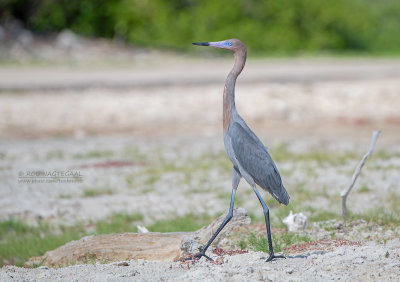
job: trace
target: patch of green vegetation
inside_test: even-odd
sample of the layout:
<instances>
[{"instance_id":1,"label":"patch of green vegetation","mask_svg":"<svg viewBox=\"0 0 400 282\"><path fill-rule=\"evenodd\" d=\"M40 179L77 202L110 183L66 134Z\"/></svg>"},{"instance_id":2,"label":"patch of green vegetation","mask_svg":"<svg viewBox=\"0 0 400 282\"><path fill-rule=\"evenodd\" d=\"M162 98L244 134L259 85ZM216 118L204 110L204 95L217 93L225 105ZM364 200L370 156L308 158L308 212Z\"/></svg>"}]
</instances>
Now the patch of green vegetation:
<instances>
[{"instance_id":1,"label":"patch of green vegetation","mask_svg":"<svg viewBox=\"0 0 400 282\"><path fill-rule=\"evenodd\" d=\"M307 201L311 201L322 194L323 195L324 195L324 191L321 187L321 189L316 189L308 188L306 183L305 182L301 182L296 185L295 190L296 195L295 200L298 202L303 203Z\"/></svg>"},{"instance_id":2,"label":"patch of green vegetation","mask_svg":"<svg viewBox=\"0 0 400 282\"><path fill-rule=\"evenodd\" d=\"M300 182L291 190L295 192L293 193L288 206L281 205L273 198L268 196L268 197L265 201L267 205L273 212L270 212L270 218L273 225L277 227L286 227L282 222L283 219L289 215L290 211L296 212L297 211L302 211L312 209L307 203L314 201L317 197L321 196L326 197L327 192L325 187L318 189L308 189L305 182Z\"/></svg>"},{"instance_id":3,"label":"patch of green vegetation","mask_svg":"<svg viewBox=\"0 0 400 282\"><path fill-rule=\"evenodd\" d=\"M341 217L336 213L331 211L318 209L319 210L314 210L308 218L309 221L313 222L317 222L326 221L334 219L338 219Z\"/></svg>"},{"instance_id":4,"label":"patch of green vegetation","mask_svg":"<svg viewBox=\"0 0 400 282\"><path fill-rule=\"evenodd\" d=\"M55 232L51 226L40 221L37 227L30 226L19 220L10 219L0 223L0 266L6 263L20 266L32 256L38 256L44 254L46 251L54 249L70 241L78 239L85 235L85 231L83 225L78 224L71 227L60 226L58 232Z\"/></svg>"},{"instance_id":5,"label":"patch of green vegetation","mask_svg":"<svg viewBox=\"0 0 400 282\"><path fill-rule=\"evenodd\" d=\"M230 203L231 195L232 194L225 191L221 190L219 192L218 190L217 197L218 199L226 201L229 204Z\"/></svg>"},{"instance_id":6,"label":"patch of green vegetation","mask_svg":"<svg viewBox=\"0 0 400 282\"><path fill-rule=\"evenodd\" d=\"M281 252L284 248L296 244L306 242L310 242L311 238L307 235L301 235L289 232L285 232L277 235L272 234L272 238L274 250L275 253ZM256 236L254 233L250 233L247 238L247 242L241 242L241 246L247 245L251 249L255 251L269 252L268 243L267 237L263 235Z\"/></svg>"},{"instance_id":7,"label":"patch of green vegetation","mask_svg":"<svg viewBox=\"0 0 400 282\"><path fill-rule=\"evenodd\" d=\"M38 226L31 226L20 220L12 219L0 222L0 268L4 263L22 266L30 257L43 255L47 251L52 250L70 241L79 239L90 234L104 234L128 232L137 232L137 228L134 223L139 222L143 220L143 215L138 212L133 214L114 214L106 219L95 222L95 230L89 233L83 224L79 223L72 226L51 226L50 224L40 221L38 222Z\"/></svg>"},{"instance_id":8,"label":"patch of green vegetation","mask_svg":"<svg viewBox=\"0 0 400 282\"><path fill-rule=\"evenodd\" d=\"M269 151L273 157L277 162L293 161L301 161L308 162L312 161L316 162L320 165L326 164L333 165L344 165L347 161L359 158L360 157L351 151L339 153L337 152L331 152L317 149L302 153L295 153L290 151L286 143L283 143L273 148Z\"/></svg>"},{"instance_id":9,"label":"patch of green vegetation","mask_svg":"<svg viewBox=\"0 0 400 282\"><path fill-rule=\"evenodd\" d=\"M134 176L132 175L126 175L125 178L126 183L130 186L132 186L134 182Z\"/></svg>"},{"instance_id":10,"label":"patch of green vegetation","mask_svg":"<svg viewBox=\"0 0 400 282\"><path fill-rule=\"evenodd\" d=\"M249 248L255 251L268 252L269 248L268 247L268 241L266 237L262 235L256 236L255 233L250 233L247 238L247 244ZM281 251L276 249L278 248L277 246L273 235L273 247L274 247L276 252L277 252Z\"/></svg>"},{"instance_id":11,"label":"patch of green vegetation","mask_svg":"<svg viewBox=\"0 0 400 282\"><path fill-rule=\"evenodd\" d=\"M389 152L386 150L377 150L379 151L375 151L372 156L373 156L374 159L388 160L389 159L396 158L400 158L400 152Z\"/></svg>"},{"instance_id":12,"label":"patch of green vegetation","mask_svg":"<svg viewBox=\"0 0 400 282\"><path fill-rule=\"evenodd\" d=\"M85 188L83 191L83 197L95 197L103 195L111 195L115 193L116 192L112 189L108 187L100 187L98 188Z\"/></svg>"},{"instance_id":13,"label":"patch of green vegetation","mask_svg":"<svg viewBox=\"0 0 400 282\"><path fill-rule=\"evenodd\" d=\"M146 161L147 159L147 155L143 153L137 148L132 147L128 147L124 149L122 153L122 157L125 159L129 159L135 161L133 162Z\"/></svg>"},{"instance_id":14,"label":"patch of green vegetation","mask_svg":"<svg viewBox=\"0 0 400 282\"><path fill-rule=\"evenodd\" d=\"M248 244L247 240L246 240L242 238L243 239L241 239L237 242L237 246L242 250L244 250L248 248Z\"/></svg>"},{"instance_id":15,"label":"patch of green vegetation","mask_svg":"<svg viewBox=\"0 0 400 282\"><path fill-rule=\"evenodd\" d=\"M80 153L72 155L74 159L82 159L99 158L108 158L113 156L115 154L111 151L107 150L95 150L84 153Z\"/></svg>"},{"instance_id":16,"label":"patch of green vegetation","mask_svg":"<svg viewBox=\"0 0 400 282\"><path fill-rule=\"evenodd\" d=\"M239 194L239 195L237 194L235 198L235 206L239 207L243 206L244 202L244 198L243 196ZM229 203L230 201L230 196L229 198Z\"/></svg>"},{"instance_id":17,"label":"patch of green vegetation","mask_svg":"<svg viewBox=\"0 0 400 282\"><path fill-rule=\"evenodd\" d=\"M95 255L89 255L91 254L87 255L86 255L83 260L83 263L86 264L90 264L95 265L96 263L96 259Z\"/></svg>"},{"instance_id":18,"label":"patch of green vegetation","mask_svg":"<svg viewBox=\"0 0 400 282\"><path fill-rule=\"evenodd\" d=\"M172 219L162 220L156 221L155 223L148 227L148 230L154 232L184 232L195 231L199 229L204 226L208 225L218 217L212 217L206 214L198 215L190 214L186 214L186 215Z\"/></svg>"},{"instance_id":19,"label":"patch of green vegetation","mask_svg":"<svg viewBox=\"0 0 400 282\"><path fill-rule=\"evenodd\" d=\"M153 192L160 180L167 174L172 177L168 177L173 183L173 185L180 184L186 185L190 188L185 190L184 194L188 195L194 193L204 193L221 190L221 189L212 185L207 177L216 170L220 171L222 158L223 154L217 153L206 153L197 157L178 162L165 158L161 153L157 153L153 159L144 163L141 167L137 167L137 171L125 176L125 180L129 187L137 188L143 193ZM227 159L225 155L224 160ZM228 195L228 201L230 198Z\"/></svg>"},{"instance_id":20,"label":"patch of green vegetation","mask_svg":"<svg viewBox=\"0 0 400 282\"><path fill-rule=\"evenodd\" d=\"M282 177L283 178L289 177L296 171L296 167L294 166L290 167L292 168L286 169L282 169L282 168L279 170Z\"/></svg>"},{"instance_id":21,"label":"patch of green vegetation","mask_svg":"<svg viewBox=\"0 0 400 282\"><path fill-rule=\"evenodd\" d=\"M280 205L278 201L270 196L269 194L265 193L265 196L266 194L268 198L266 200L265 197L263 197L266 204L270 209L273 208L278 208ZM262 209L262 207L260 204L260 208ZM257 198L254 199L258 200Z\"/></svg>"},{"instance_id":22,"label":"patch of green vegetation","mask_svg":"<svg viewBox=\"0 0 400 282\"><path fill-rule=\"evenodd\" d=\"M197 158L193 159L189 159L184 165L177 167L180 172L184 174L184 179L185 183L189 183L194 173L206 173L214 169L228 173L230 173L232 169L232 166L229 160L226 156L225 152L222 151L217 153L208 153L204 154Z\"/></svg>"},{"instance_id":23,"label":"patch of green vegetation","mask_svg":"<svg viewBox=\"0 0 400 282\"><path fill-rule=\"evenodd\" d=\"M118 213L112 215L106 219L97 221L95 224L95 234L109 234L114 233L133 232L137 232L137 228L135 224L143 220L143 215L139 213L129 214L122 213Z\"/></svg>"},{"instance_id":24,"label":"patch of green vegetation","mask_svg":"<svg viewBox=\"0 0 400 282\"><path fill-rule=\"evenodd\" d=\"M400 216L398 212L385 210L382 206L373 210L366 212L367 213L355 214L349 212L349 219L352 220L363 219L365 220L369 223L375 223L381 226L386 227L396 227L400 225Z\"/></svg>"},{"instance_id":25,"label":"patch of green vegetation","mask_svg":"<svg viewBox=\"0 0 400 282\"><path fill-rule=\"evenodd\" d=\"M95 222L95 231L89 233L83 224L79 223L72 226L52 226L44 222L40 221L37 226L31 226L20 220L12 219L0 222L0 268L4 263L22 266L30 257L43 255L47 251L52 250L73 240L77 240L89 234L104 234L128 232L137 232L137 227L132 223L142 221L144 216L138 212L133 214L116 214L112 215L106 219Z\"/></svg>"},{"instance_id":26,"label":"patch of green vegetation","mask_svg":"<svg viewBox=\"0 0 400 282\"><path fill-rule=\"evenodd\" d=\"M144 185L152 185L158 182L165 173L176 173L183 177L179 180L188 185L195 174L198 178L198 174L205 175L210 171L215 169L231 171L232 167L227 157L221 153L207 153L199 157L188 159L182 164L176 164L175 162L167 160L160 156L158 160L150 165L142 168L139 172L133 174L126 178L128 185L132 183L135 177L145 176Z\"/></svg>"},{"instance_id":27,"label":"patch of green vegetation","mask_svg":"<svg viewBox=\"0 0 400 282\"><path fill-rule=\"evenodd\" d=\"M144 194L150 193L155 191L155 187L152 185L149 185L142 187L140 190L141 193Z\"/></svg>"},{"instance_id":28,"label":"patch of green vegetation","mask_svg":"<svg viewBox=\"0 0 400 282\"><path fill-rule=\"evenodd\" d=\"M359 193L367 193L371 191L371 190L366 184L362 184L360 188L358 190Z\"/></svg>"},{"instance_id":29,"label":"patch of green vegetation","mask_svg":"<svg viewBox=\"0 0 400 282\"><path fill-rule=\"evenodd\" d=\"M156 165L148 167L146 167L139 172L131 176L134 178L145 174L145 180L143 184L148 185L152 185L159 181L161 179L162 175L166 173L179 171L178 168L173 165L169 164L164 164L166 165Z\"/></svg>"},{"instance_id":30,"label":"patch of green vegetation","mask_svg":"<svg viewBox=\"0 0 400 282\"><path fill-rule=\"evenodd\" d=\"M251 224L263 223L265 222L264 217L264 215L262 213L257 215L254 213L250 211L248 211L248 216L249 216L251 220ZM261 206L260 207L261 209Z\"/></svg>"},{"instance_id":31,"label":"patch of green vegetation","mask_svg":"<svg viewBox=\"0 0 400 282\"><path fill-rule=\"evenodd\" d=\"M376 164L374 165L375 164L371 165L368 167L372 170L387 170L385 171L392 170L400 170L400 165L396 165L392 164L388 165L383 165L379 164L379 165Z\"/></svg>"},{"instance_id":32,"label":"patch of green vegetation","mask_svg":"<svg viewBox=\"0 0 400 282\"><path fill-rule=\"evenodd\" d=\"M400 33L400 25L397 20L400 9L399 1L345 0L336 1L329 4L316 0L298 0L295 5L290 0L274 1L187 1L168 1L162 0L144 1L102 0L100 6L98 1L92 0L34 1L8 0L1 4L2 12L0 20L4 21L10 18L16 18L25 26L37 32L58 31L68 29L85 36L113 38L119 37L130 44L163 48L173 48L177 50L186 50L190 48L185 45L194 38L228 38L234 35L243 40L250 51L260 54L292 55L317 52L322 53L369 54L400 54L399 39L395 36ZM225 11L217 17L219 21L215 21L215 11ZM201 28L197 28L191 23L196 19ZM338 26L331 24L336 22L341 24ZM19 11L23 4L24 12ZM175 32L170 33L171 26ZM265 26L272 27L265 30ZM261 38L259 34L266 35Z\"/></svg>"},{"instance_id":33,"label":"patch of green vegetation","mask_svg":"<svg viewBox=\"0 0 400 282\"><path fill-rule=\"evenodd\" d=\"M385 198L385 202L389 210L393 211L393 212L398 214L400 218L400 195L394 191L392 191L388 193L388 194Z\"/></svg>"}]
</instances>

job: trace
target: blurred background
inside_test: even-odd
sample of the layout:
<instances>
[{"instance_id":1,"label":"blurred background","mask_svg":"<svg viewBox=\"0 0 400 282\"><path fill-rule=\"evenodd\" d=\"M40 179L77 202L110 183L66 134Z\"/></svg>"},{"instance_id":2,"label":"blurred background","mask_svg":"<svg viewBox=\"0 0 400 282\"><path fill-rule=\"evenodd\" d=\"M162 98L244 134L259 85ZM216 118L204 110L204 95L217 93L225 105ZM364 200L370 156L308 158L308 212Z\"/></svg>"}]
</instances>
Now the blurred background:
<instances>
[{"instance_id":1,"label":"blurred background","mask_svg":"<svg viewBox=\"0 0 400 282\"><path fill-rule=\"evenodd\" d=\"M138 46L186 51L192 48L186 43L198 39L216 39L237 37L244 41L252 55L287 55L325 53L370 54L400 54L400 40L398 36L400 29L399 17L400 7L399 1L389 0L382 1L364 0L336 1L332 3L326 1L304 0L295 2L287 0L278 2L270 1L248 1L238 0L230 1L162 0L146 1L140 0L94 1L62 0L58 1L44 0L3 0L0 7L0 19L6 24L15 21L36 34L44 35L67 29L84 36L117 39Z\"/></svg>"},{"instance_id":2,"label":"blurred background","mask_svg":"<svg viewBox=\"0 0 400 282\"><path fill-rule=\"evenodd\" d=\"M368 147L373 129L382 130L376 149L348 200L352 221L369 226L374 234L355 233L353 238L360 240L374 236L384 239L399 235L400 193L400 1L349 0L327 1L314 0L284 1L108 0L0 0L0 264L23 264L29 257L38 255L84 235L120 232L137 232L136 224L144 225L151 231L190 231L200 228L228 210L231 187L231 165L225 154L222 139L222 94L225 78L234 62L231 53L190 45L194 42L239 38L248 48L247 64L237 83L236 104L239 112L270 150L291 196L289 207L280 206L265 192L265 199L270 207L273 226L286 233L282 220L291 210L308 215L309 227L299 240L340 236L333 231L340 220L340 191L349 185L353 171ZM262 210L248 185L242 181L235 204L248 210L254 226L263 226ZM235 247L253 248L247 236ZM277 240L283 249L296 241Z\"/></svg>"}]
</instances>

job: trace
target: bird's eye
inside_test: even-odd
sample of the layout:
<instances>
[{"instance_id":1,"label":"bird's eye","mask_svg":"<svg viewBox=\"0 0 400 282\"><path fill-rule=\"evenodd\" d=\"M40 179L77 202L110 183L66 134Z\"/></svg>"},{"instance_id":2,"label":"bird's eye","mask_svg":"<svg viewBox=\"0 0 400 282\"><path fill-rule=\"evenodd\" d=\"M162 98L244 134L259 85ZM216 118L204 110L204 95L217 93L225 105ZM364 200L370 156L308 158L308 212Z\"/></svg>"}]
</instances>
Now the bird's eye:
<instances>
[{"instance_id":1,"label":"bird's eye","mask_svg":"<svg viewBox=\"0 0 400 282\"><path fill-rule=\"evenodd\" d=\"M226 47L230 47L234 44L233 43L229 41L225 41L227 42L224 42L224 44Z\"/></svg>"}]
</instances>

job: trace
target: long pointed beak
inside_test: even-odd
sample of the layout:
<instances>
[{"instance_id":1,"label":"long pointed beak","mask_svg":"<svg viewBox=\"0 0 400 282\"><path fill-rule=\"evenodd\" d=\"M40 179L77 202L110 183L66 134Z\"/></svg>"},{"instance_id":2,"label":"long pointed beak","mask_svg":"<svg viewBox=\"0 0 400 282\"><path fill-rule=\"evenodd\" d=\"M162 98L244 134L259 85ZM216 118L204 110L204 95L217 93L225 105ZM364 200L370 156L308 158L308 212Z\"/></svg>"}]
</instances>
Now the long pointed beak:
<instances>
[{"instance_id":1,"label":"long pointed beak","mask_svg":"<svg viewBox=\"0 0 400 282\"><path fill-rule=\"evenodd\" d=\"M195 45L204 46L209 46L209 43L207 42L196 42L191 44Z\"/></svg>"}]
</instances>

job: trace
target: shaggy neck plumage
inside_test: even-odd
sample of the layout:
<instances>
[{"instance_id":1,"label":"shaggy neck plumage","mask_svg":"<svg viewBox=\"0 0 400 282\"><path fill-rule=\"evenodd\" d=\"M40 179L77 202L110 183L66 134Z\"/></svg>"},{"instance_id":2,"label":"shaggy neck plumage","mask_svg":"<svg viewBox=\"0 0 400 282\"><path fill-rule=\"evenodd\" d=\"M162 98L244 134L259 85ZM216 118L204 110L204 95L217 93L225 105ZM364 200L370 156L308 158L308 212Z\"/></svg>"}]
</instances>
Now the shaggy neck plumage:
<instances>
[{"instance_id":1,"label":"shaggy neck plumage","mask_svg":"<svg viewBox=\"0 0 400 282\"><path fill-rule=\"evenodd\" d=\"M227 132L232 118L232 113L235 109L235 88L236 80L239 75L243 69L246 61L246 50L243 46L243 48L239 49L234 52L235 62L233 67L226 79L224 90L223 101L223 126L224 132Z\"/></svg>"}]
</instances>

